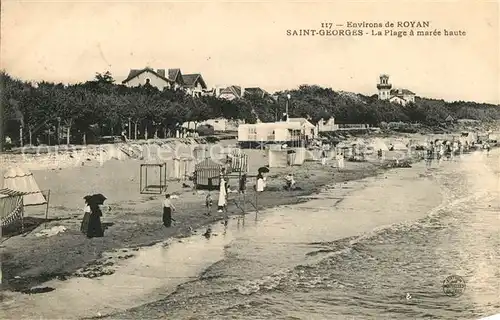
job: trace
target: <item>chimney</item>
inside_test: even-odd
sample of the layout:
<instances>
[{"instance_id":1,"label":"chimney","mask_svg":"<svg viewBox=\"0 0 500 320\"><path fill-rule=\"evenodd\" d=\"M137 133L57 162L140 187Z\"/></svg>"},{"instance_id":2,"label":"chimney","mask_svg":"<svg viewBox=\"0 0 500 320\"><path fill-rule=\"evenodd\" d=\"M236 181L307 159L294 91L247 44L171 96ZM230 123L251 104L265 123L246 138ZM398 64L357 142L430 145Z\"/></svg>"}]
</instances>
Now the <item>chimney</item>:
<instances>
[{"instance_id":1,"label":"chimney","mask_svg":"<svg viewBox=\"0 0 500 320\"><path fill-rule=\"evenodd\" d=\"M165 77L165 69L157 69L157 72L160 76Z\"/></svg>"},{"instance_id":2,"label":"chimney","mask_svg":"<svg viewBox=\"0 0 500 320\"><path fill-rule=\"evenodd\" d=\"M218 85L215 89L215 96L218 97L220 96L220 89L221 89Z\"/></svg>"},{"instance_id":3,"label":"chimney","mask_svg":"<svg viewBox=\"0 0 500 320\"><path fill-rule=\"evenodd\" d=\"M243 97L245 92L245 89L242 85L241 87L241 97Z\"/></svg>"}]
</instances>

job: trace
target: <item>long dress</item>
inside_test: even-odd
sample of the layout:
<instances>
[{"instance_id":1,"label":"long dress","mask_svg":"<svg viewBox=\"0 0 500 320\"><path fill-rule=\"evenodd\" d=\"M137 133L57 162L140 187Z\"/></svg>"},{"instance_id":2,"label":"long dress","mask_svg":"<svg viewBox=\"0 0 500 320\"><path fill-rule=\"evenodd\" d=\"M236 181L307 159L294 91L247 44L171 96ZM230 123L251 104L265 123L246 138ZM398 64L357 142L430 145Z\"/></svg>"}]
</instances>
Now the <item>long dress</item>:
<instances>
[{"instance_id":1,"label":"long dress","mask_svg":"<svg viewBox=\"0 0 500 320\"><path fill-rule=\"evenodd\" d=\"M103 229L102 227L101 220L102 212L98 205L92 205L90 206L91 212L87 229L87 233L86 233L88 238L99 237L103 237L104 235Z\"/></svg>"},{"instance_id":2,"label":"long dress","mask_svg":"<svg viewBox=\"0 0 500 320\"><path fill-rule=\"evenodd\" d=\"M337 154L338 169L343 169L344 167L344 159L343 155L339 154L338 156Z\"/></svg>"},{"instance_id":3,"label":"long dress","mask_svg":"<svg viewBox=\"0 0 500 320\"><path fill-rule=\"evenodd\" d=\"M227 204L227 200L226 199L227 195L226 190L226 183L224 179L221 179L220 182L220 189L218 201L218 210L222 210Z\"/></svg>"},{"instance_id":4,"label":"long dress","mask_svg":"<svg viewBox=\"0 0 500 320\"><path fill-rule=\"evenodd\" d=\"M266 184L265 183L265 178L263 176L259 176L257 179L256 191L259 192L263 192Z\"/></svg>"},{"instance_id":5,"label":"long dress","mask_svg":"<svg viewBox=\"0 0 500 320\"><path fill-rule=\"evenodd\" d=\"M171 207L163 207L163 218L162 218L164 226L168 228L169 227L171 227L172 223L172 211Z\"/></svg>"},{"instance_id":6,"label":"long dress","mask_svg":"<svg viewBox=\"0 0 500 320\"><path fill-rule=\"evenodd\" d=\"M90 217L91 212L90 208L88 204L86 204L84 208L84 216L82 220L81 227L81 232L85 234L87 233Z\"/></svg>"}]
</instances>

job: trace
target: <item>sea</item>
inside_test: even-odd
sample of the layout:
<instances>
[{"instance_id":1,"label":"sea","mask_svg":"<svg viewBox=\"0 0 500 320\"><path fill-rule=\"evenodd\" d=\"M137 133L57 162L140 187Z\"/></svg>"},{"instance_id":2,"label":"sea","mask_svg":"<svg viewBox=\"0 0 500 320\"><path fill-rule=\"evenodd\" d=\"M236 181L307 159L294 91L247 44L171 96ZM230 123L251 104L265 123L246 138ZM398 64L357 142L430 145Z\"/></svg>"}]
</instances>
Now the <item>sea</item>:
<instances>
[{"instance_id":1,"label":"sea","mask_svg":"<svg viewBox=\"0 0 500 320\"><path fill-rule=\"evenodd\" d=\"M490 153L476 152L428 166L424 163L418 163L409 168L394 169L366 179L333 184L299 204L280 207L230 218L227 223L218 222L211 226L211 233L203 229L190 236L139 250L135 257L124 261L114 274L95 279L75 278L64 281L49 283L55 290L44 294L12 296L3 306L6 318L29 318L46 319L67 318L142 319L441 319L476 319L500 313L500 149L494 149ZM459 279L461 287L444 286L450 278Z\"/></svg>"},{"instance_id":2,"label":"sea","mask_svg":"<svg viewBox=\"0 0 500 320\"><path fill-rule=\"evenodd\" d=\"M426 167L422 162L410 168L394 170L373 178L330 186L304 204L278 208L229 220L227 224L213 225L211 237L195 236L191 242L195 246L205 245L205 253L219 247L219 259L202 270L199 274L156 301L107 317L113 319L387 319L477 319L500 312L500 153L498 149L489 153L477 152ZM452 292L445 292L444 283L449 276L461 279L463 286ZM180 262L176 267L183 268L184 262Z\"/></svg>"}]
</instances>

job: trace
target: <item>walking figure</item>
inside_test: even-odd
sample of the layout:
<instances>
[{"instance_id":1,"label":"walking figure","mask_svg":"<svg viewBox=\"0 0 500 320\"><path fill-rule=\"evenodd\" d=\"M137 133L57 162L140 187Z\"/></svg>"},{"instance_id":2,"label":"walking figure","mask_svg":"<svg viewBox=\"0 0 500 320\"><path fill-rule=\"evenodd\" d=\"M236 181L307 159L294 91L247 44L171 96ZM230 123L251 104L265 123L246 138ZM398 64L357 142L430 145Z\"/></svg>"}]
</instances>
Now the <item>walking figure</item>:
<instances>
[{"instance_id":1,"label":"walking figure","mask_svg":"<svg viewBox=\"0 0 500 320\"><path fill-rule=\"evenodd\" d=\"M163 202L163 223L165 227L171 227L172 223L172 212L177 210L176 209L175 207L172 203L170 198L171 198L170 194L166 194L165 196L165 200Z\"/></svg>"}]
</instances>

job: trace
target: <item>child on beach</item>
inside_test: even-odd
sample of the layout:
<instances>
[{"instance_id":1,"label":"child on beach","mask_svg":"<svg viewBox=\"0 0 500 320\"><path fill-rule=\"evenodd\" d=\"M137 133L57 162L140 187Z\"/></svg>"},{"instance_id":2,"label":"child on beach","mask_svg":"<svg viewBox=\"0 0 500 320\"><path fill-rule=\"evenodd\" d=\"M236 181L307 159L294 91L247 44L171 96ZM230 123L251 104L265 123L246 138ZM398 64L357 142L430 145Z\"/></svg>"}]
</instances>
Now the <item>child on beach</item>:
<instances>
[{"instance_id":1,"label":"child on beach","mask_svg":"<svg viewBox=\"0 0 500 320\"><path fill-rule=\"evenodd\" d=\"M170 194L166 194L165 196L165 200L163 200L163 223L165 227L171 227L172 221L172 212L176 210L174 205L172 203L170 198L171 198Z\"/></svg>"},{"instance_id":2,"label":"child on beach","mask_svg":"<svg viewBox=\"0 0 500 320\"><path fill-rule=\"evenodd\" d=\"M247 176L246 174L243 174L240 179L239 182L239 192L240 194L244 194L246 190Z\"/></svg>"},{"instance_id":3,"label":"child on beach","mask_svg":"<svg viewBox=\"0 0 500 320\"><path fill-rule=\"evenodd\" d=\"M206 204L207 212L206 211L205 215L210 216L211 214L211 210L213 203L212 197L210 193L208 193L206 197L205 206Z\"/></svg>"},{"instance_id":4,"label":"child on beach","mask_svg":"<svg viewBox=\"0 0 500 320\"><path fill-rule=\"evenodd\" d=\"M293 176L290 172L285 178L286 184L286 190L288 190L290 191L295 189L295 181Z\"/></svg>"}]
</instances>

